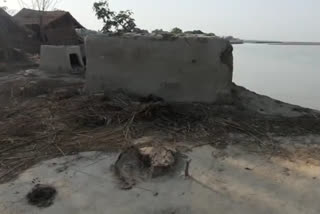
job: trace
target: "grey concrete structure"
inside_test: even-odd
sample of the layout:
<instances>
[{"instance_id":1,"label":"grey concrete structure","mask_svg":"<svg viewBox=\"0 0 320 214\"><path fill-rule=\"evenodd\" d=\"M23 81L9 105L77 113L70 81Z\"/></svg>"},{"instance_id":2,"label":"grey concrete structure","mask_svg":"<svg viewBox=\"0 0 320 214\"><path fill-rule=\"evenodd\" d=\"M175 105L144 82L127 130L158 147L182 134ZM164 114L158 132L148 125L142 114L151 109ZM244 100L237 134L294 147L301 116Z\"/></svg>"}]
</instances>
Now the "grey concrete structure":
<instances>
[{"instance_id":1,"label":"grey concrete structure","mask_svg":"<svg viewBox=\"0 0 320 214\"><path fill-rule=\"evenodd\" d=\"M217 102L221 96L228 94L231 89L233 66L232 47L228 41L217 37L197 36L192 35L180 37L174 37L171 35L136 35L128 34L120 37L116 36L98 35L86 37L86 46L87 62L86 85L88 92L93 93L112 90L122 89L135 94L145 96L152 94L161 97L170 102Z\"/></svg>"},{"instance_id":2,"label":"grey concrete structure","mask_svg":"<svg viewBox=\"0 0 320 214\"><path fill-rule=\"evenodd\" d=\"M52 46L44 45L42 46L41 46L40 69L43 70L50 72L63 73L78 73L84 71L85 66L82 57L81 51L79 46Z\"/></svg>"}]
</instances>

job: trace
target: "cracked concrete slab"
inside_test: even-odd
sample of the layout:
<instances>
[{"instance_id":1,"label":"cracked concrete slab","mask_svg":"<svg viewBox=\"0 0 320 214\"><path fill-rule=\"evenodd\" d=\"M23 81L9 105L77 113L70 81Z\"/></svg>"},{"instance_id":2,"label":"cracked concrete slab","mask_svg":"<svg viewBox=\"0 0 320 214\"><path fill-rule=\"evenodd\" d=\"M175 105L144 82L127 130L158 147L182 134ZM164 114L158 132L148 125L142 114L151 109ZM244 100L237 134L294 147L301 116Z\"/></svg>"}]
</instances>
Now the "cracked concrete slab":
<instances>
[{"instance_id":1,"label":"cracked concrete slab","mask_svg":"<svg viewBox=\"0 0 320 214\"><path fill-rule=\"evenodd\" d=\"M39 164L21 174L18 179L12 182L0 185L0 213L4 214L33 213L43 213L47 214L56 213L115 213L119 214L134 213L215 213L235 213L239 214L262 213L288 213L292 214L299 213L320 213L320 207L318 200L320 193L318 186L320 181L320 167L303 161L291 161L284 158L258 154L242 146L232 145L222 150L207 146L196 148L191 152L186 154L191 161L189 168L190 178L184 178L184 168L182 163L175 173L137 184L133 189L128 191L120 190L110 168L117 157L117 153L110 153L90 152L77 155L50 160ZM56 187L57 194L52 206L45 208L40 208L32 206L27 203L26 195L37 183Z\"/></svg>"}]
</instances>

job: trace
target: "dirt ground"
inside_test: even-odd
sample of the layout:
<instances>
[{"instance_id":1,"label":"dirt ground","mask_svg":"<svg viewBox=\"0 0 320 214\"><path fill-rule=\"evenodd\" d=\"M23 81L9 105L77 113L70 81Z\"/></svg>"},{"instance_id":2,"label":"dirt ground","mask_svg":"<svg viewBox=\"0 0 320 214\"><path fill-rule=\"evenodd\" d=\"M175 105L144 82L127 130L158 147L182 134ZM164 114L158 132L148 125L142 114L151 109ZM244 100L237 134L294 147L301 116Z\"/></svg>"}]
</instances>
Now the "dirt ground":
<instances>
[{"instance_id":1,"label":"dirt ground","mask_svg":"<svg viewBox=\"0 0 320 214\"><path fill-rule=\"evenodd\" d=\"M275 157L281 157L288 160L318 163L320 126L320 116L319 112L284 103L256 94L238 86L234 86L229 101L222 105L218 105L198 103L181 103L169 104L156 97L140 97L128 94L122 91L105 94L85 95L84 90L84 77L78 76L48 74L37 69L21 71L0 76L0 183L5 183L17 177L20 173L41 161L63 156L67 156L89 151L118 151L131 145L134 140L146 136L153 136L154 140L167 142L177 146L182 151L187 151L202 145L210 145L218 149L223 149L231 145L244 145L251 153L261 153Z\"/></svg>"}]
</instances>

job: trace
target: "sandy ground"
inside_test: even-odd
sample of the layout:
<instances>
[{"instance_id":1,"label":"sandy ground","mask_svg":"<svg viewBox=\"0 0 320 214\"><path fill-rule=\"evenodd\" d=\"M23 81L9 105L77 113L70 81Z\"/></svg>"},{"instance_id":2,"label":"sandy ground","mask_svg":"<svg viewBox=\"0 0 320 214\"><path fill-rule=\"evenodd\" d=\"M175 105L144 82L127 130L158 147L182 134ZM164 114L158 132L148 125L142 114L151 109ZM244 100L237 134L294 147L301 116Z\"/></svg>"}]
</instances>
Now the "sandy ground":
<instances>
[{"instance_id":1,"label":"sandy ground","mask_svg":"<svg viewBox=\"0 0 320 214\"><path fill-rule=\"evenodd\" d=\"M107 213L130 213L134 210L141 213L319 213L318 197L320 193L316 187L320 179L319 162L320 127L319 112L289 104L256 94L238 86L233 86L232 95L224 105L216 105L196 103L190 104L168 104L153 97L141 98L119 93L89 96L83 93L84 83L83 77L68 75L53 75L34 69L0 76L0 213ZM171 144L185 156L172 174L139 183L131 190L126 191L120 190L110 168L111 164L116 160L117 152L146 136L154 142ZM39 208L27 204L26 194L38 183L53 185L58 193L51 207ZM184 178L185 161L191 159L189 170L191 177Z\"/></svg>"},{"instance_id":2,"label":"sandy ground","mask_svg":"<svg viewBox=\"0 0 320 214\"><path fill-rule=\"evenodd\" d=\"M319 185L320 173L319 164L315 165L301 160L291 161L285 158L268 156L261 153L248 150L248 146L229 146L224 149L216 149L210 146L203 146L185 154L185 160L190 159L191 161L189 168L190 178L184 178L184 161L182 161L173 174L140 183L132 189L127 191L121 190L117 187L117 182L110 169L117 157L116 153L101 153L97 152L83 153L78 155L50 160L37 165L21 174L17 180L0 186L0 212L4 214L35 213L115 213L119 214L132 213L161 213L236 213L240 214L259 213L280 213L284 214L319 213L320 207L317 199L320 195ZM38 208L28 204L26 195L37 183L46 184L56 187L57 195L52 206L45 208Z\"/></svg>"}]
</instances>

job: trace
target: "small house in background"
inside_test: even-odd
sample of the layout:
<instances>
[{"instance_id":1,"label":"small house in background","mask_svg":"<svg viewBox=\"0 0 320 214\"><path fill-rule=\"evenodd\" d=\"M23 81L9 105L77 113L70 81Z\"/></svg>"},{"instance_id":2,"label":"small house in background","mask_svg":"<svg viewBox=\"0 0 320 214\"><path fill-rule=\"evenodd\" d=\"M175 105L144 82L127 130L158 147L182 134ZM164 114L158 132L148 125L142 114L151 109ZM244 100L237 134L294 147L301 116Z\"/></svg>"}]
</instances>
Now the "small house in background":
<instances>
[{"instance_id":1,"label":"small house in background","mask_svg":"<svg viewBox=\"0 0 320 214\"><path fill-rule=\"evenodd\" d=\"M76 29L81 29L85 28L68 12L64 11L45 11L43 12L24 8L15 15L14 18L19 24L33 31L36 35L38 39L42 44L51 45L78 45L83 44L83 39L76 33ZM42 27L43 31L40 35L40 27L42 21Z\"/></svg>"}]
</instances>

